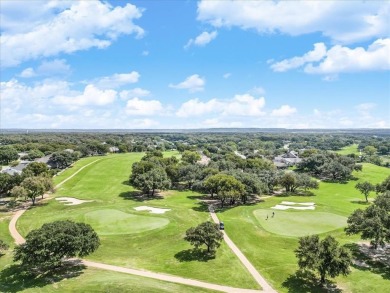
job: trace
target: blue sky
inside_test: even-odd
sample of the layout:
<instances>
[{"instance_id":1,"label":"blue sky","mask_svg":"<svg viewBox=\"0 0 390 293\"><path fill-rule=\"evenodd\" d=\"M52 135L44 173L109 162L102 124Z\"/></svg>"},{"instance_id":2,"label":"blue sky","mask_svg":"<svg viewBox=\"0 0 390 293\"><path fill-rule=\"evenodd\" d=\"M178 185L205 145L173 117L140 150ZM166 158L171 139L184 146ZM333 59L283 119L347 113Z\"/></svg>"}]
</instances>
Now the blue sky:
<instances>
[{"instance_id":1,"label":"blue sky","mask_svg":"<svg viewBox=\"0 0 390 293\"><path fill-rule=\"evenodd\" d=\"M323 128L390 128L390 1L120 1L37 1L1 0L1 24L0 49L1 81L1 128L114 128L118 129L248 127Z\"/></svg>"}]
</instances>

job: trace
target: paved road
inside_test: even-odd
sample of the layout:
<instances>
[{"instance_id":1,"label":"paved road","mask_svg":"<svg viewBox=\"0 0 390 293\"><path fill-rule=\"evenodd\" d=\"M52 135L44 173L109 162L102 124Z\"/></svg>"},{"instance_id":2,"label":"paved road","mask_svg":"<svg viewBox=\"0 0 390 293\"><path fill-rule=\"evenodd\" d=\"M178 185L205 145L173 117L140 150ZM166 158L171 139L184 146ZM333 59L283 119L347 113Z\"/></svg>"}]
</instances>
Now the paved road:
<instances>
[{"instance_id":1,"label":"paved road","mask_svg":"<svg viewBox=\"0 0 390 293\"><path fill-rule=\"evenodd\" d=\"M224 239L226 243L236 255L256 281L262 288L264 290L261 292L274 293L278 292L274 290L258 272L250 262L234 243L228 236L224 230L222 230L222 231L224 235ZM215 213L213 205L209 205L209 211L212 218L215 223L219 224L220 221Z\"/></svg>"},{"instance_id":2,"label":"paved road","mask_svg":"<svg viewBox=\"0 0 390 293\"><path fill-rule=\"evenodd\" d=\"M224 238L226 242L232 250L239 258L258 283L262 286L263 290L258 290L238 288L209 283L191 279L165 274L133 269L94 262L86 260L81 260L83 264L89 267L124 273L150 278L176 283L209 289L229 293L259 293L263 292L268 293L275 292L261 276L241 252L224 232ZM9 224L9 230L11 235L14 239L16 244L21 244L25 242L25 240L16 229L16 223L26 210L24 209L16 212L13 216ZM56 187L58 187L74 176L84 168L98 161L97 160L81 168L71 176L66 179L57 185ZM219 221L215 213L210 211L211 216L217 224Z\"/></svg>"}]
</instances>

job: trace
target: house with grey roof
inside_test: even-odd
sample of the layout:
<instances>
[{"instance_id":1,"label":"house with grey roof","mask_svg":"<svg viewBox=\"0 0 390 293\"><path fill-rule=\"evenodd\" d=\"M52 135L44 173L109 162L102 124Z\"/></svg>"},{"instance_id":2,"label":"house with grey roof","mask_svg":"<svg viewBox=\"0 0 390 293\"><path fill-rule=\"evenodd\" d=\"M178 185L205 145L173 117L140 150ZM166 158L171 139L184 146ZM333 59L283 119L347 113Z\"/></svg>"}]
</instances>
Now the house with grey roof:
<instances>
[{"instance_id":1,"label":"house with grey roof","mask_svg":"<svg viewBox=\"0 0 390 293\"><path fill-rule=\"evenodd\" d=\"M282 155L275 157L273 161L275 166L278 168L286 168L292 166L293 166L301 162L302 160L303 159L299 158L298 153L293 151L290 151Z\"/></svg>"}]
</instances>

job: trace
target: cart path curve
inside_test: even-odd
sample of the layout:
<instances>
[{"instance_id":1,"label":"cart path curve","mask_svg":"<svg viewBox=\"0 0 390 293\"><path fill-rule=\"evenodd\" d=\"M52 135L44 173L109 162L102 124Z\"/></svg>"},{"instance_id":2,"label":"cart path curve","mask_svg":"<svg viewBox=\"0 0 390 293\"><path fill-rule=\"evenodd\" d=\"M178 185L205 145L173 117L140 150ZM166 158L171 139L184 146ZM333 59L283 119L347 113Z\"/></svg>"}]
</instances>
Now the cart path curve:
<instances>
[{"instance_id":1,"label":"cart path curve","mask_svg":"<svg viewBox=\"0 0 390 293\"><path fill-rule=\"evenodd\" d=\"M240 250L228 236L224 230L222 230L223 236L224 234L224 239L226 243L230 248L233 252L239 259L249 272L256 281L262 288L262 292L273 293L277 293L260 274ZM212 205L209 205L209 210L212 220L217 224L221 223L220 222L216 214Z\"/></svg>"},{"instance_id":2,"label":"cart path curve","mask_svg":"<svg viewBox=\"0 0 390 293\"><path fill-rule=\"evenodd\" d=\"M255 279L262 287L263 290L237 288L215 284L200 281L176 276L142 270L133 269L117 266L85 260L81 260L85 266L90 267L112 271L145 277L165 281L214 290L222 292L233 293L259 293L263 292L268 293L276 293L260 275L241 252L224 232L224 238L229 246ZM9 230L11 235L14 239L16 244L22 244L26 241L21 234L17 231L16 226L17 221L27 209L27 208L15 212L9 224ZM98 159L82 167L76 172L55 186L55 189L72 178L79 172L88 166L100 160ZM210 213L214 221L219 222L219 221L215 213L210 211Z\"/></svg>"}]
</instances>

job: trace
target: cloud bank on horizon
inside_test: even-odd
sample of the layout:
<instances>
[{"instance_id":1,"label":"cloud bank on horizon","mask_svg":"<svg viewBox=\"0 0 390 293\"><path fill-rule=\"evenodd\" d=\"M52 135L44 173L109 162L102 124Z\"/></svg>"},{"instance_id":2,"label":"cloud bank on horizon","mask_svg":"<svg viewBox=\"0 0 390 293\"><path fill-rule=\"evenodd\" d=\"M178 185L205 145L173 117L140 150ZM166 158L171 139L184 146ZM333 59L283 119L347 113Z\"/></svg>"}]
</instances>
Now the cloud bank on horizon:
<instances>
[{"instance_id":1,"label":"cloud bank on horizon","mask_svg":"<svg viewBox=\"0 0 390 293\"><path fill-rule=\"evenodd\" d=\"M1 12L0 59L1 74L0 95L1 109L0 128L200 128L225 127L348 128L390 128L390 1L208 1L139 1L132 3L93 0L87 1L53 1L3 0Z\"/></svg>"}]
</instances>

